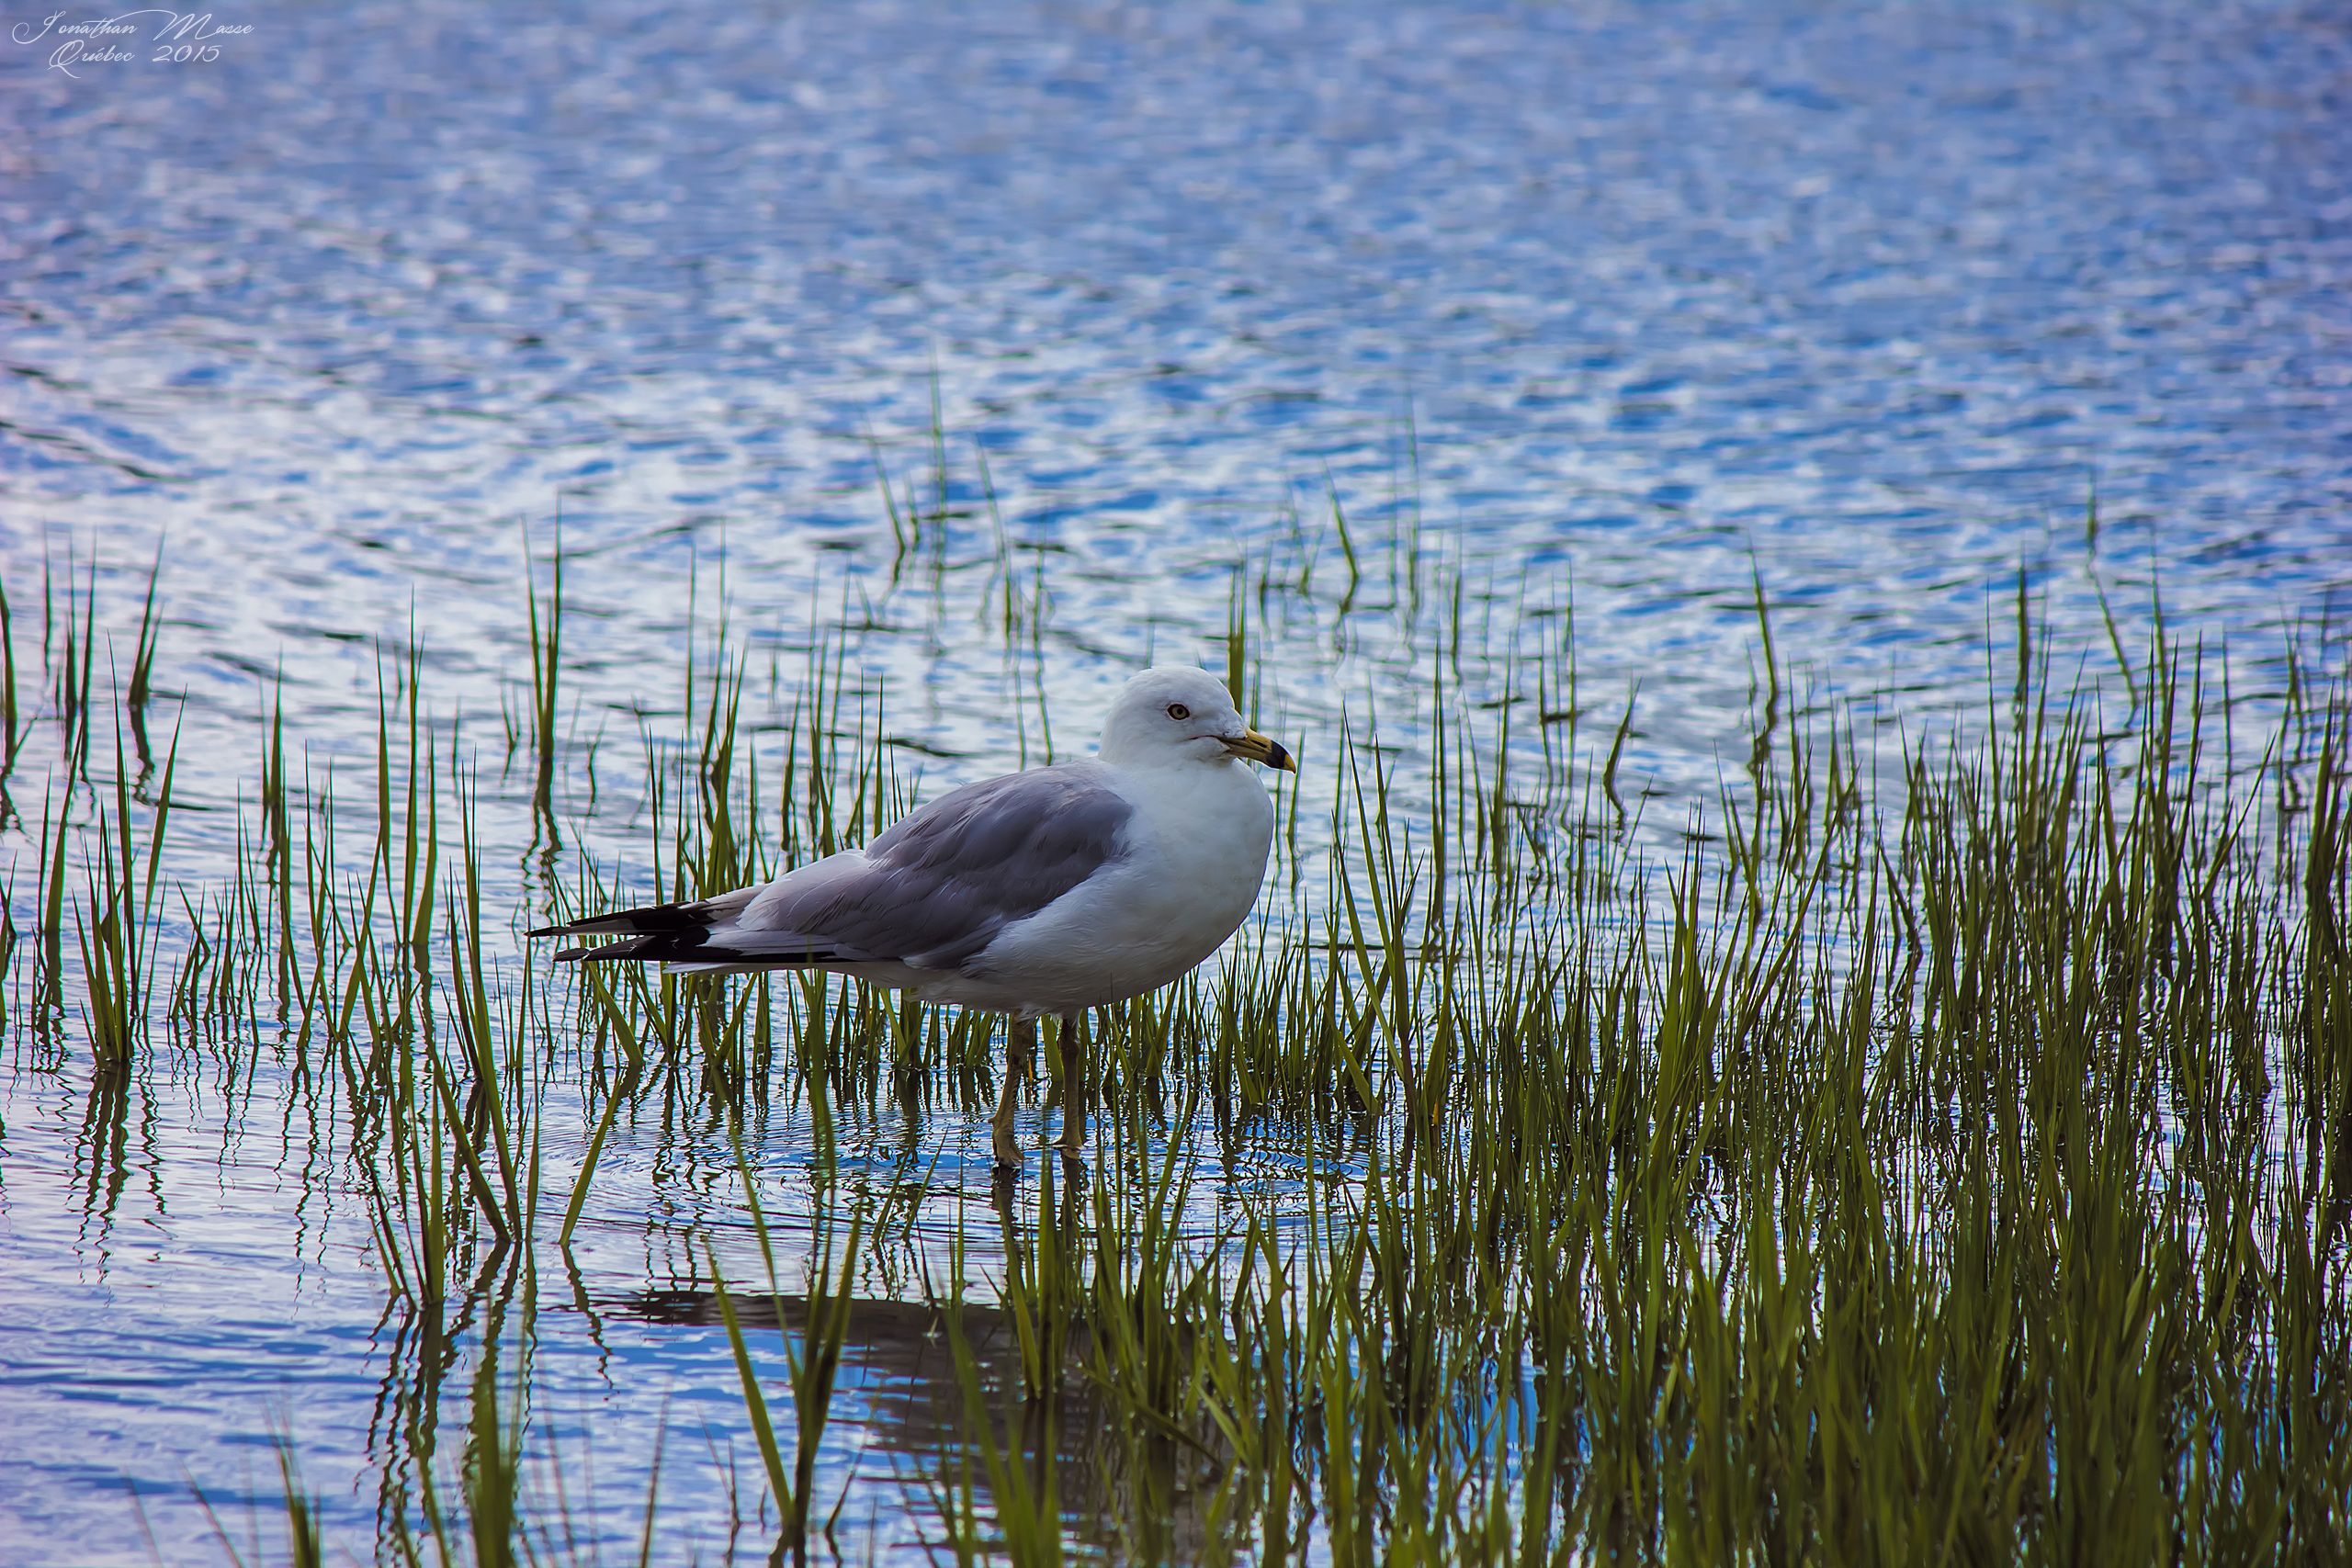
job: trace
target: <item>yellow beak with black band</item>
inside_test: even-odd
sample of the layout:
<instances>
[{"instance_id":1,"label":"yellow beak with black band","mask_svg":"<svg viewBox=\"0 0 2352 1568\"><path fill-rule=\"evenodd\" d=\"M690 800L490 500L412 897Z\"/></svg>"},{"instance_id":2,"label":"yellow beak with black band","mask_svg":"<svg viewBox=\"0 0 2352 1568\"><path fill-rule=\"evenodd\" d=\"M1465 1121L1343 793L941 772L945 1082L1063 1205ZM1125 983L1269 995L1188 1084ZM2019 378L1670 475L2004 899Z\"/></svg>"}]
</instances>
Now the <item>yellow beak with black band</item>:
<instances>
[{"instance_id":1,"label":"yellow beak with black band","mask_svg":"<svg viewBox=\"0 0 2352 1568\"><path fill-rule=\"evenodd\" d=\"M1294 756L1281 743L1252 728L1238 738L1226 738L1223 743L1234 755L1259 762L1275 770L1297 773Z\"/></svg>"}]
</instances>

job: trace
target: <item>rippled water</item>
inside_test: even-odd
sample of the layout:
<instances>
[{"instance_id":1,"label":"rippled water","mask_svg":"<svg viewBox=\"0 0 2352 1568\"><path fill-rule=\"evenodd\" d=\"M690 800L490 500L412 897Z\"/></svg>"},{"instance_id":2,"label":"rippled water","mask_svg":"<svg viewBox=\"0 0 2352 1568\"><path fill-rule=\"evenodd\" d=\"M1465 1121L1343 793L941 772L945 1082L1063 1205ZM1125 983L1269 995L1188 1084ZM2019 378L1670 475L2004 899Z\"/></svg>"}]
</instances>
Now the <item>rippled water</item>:
<instances>
[{"instance_id":1,"label":"rippled water","mask_svg":"<svg viewBox=\"0 0 2352 1568\"><path fill-rule=\"evenodd\" d=\"M1022 761L1042 711L1065 751L1146 655L1221 661L1234 568L1297 574L1337 496L1361 555L1358 592L1326 547L1308 603L1251 627L1265 727L1315 750L1349 704L1410 745L1429 630L1457 612L1413 593L1458 571L1471 618L1573 603L1585 704L1611 721L1641 684L1624 774L1668 798L1649 823L1679 829L1755 728L1758 578L1780 650L1820 700L1882 694L1913 725L1981 701L1984 648L2024 571L2064 637L2099 646L2098 589L2228 647L2244 687L2277 685L2278 634L2352 583L2352 39L2330 8L2268 6L886 6L514 9L433 5L224 8L215 61L52 63L55 37L0 47L0 561L28 694L43 570L90 559L119 668L159 540L165 619L157 682L181 715L175 872L224 875L273 671L312 763L373 756L378 648L424 643L435 704L490 748L526 672L522 522L569 555L565 728L576 759L602 746L604 790L561 804L594 850L638 862L637 716L675 724L692 612L710 626L721 558L737 629L785 674L838 625L926 788ZM12 1562L145 1560L134 1491L170 1562L212 1550L189 1495L276 1497L270 1431L289 1425L322 1480L373 1452L385 1309L360 1215L332 1201L277 1080L166 1064L118 1152L85 1148L85 1077L13 1038L0 1089L0 1529ZM544 1282L534 1397L633 1505L665 1409L674 1443L741 1418L717 1330L661 1295L694 1274L689 1237L733 1224L728 1172L685 1180L669 1132L612 1155L575 1289ZM921 1486L915 1375L876 1337L850 1390L862 1500ZM491 860L518 865L532 838L523 773L485 780ZM876 469L902 502L946 495L928 568L905 571ZM1005 585L1044 598L1032 654L976 612ZM673 1516L721 1543L725 1504L678 1467ZM41 739L7 782L19 807L42 795ZM22 927L33 839L7 831ZM917 1536L875 1502L877 1551ZM364 1527L372 1493L327 1498Z\"/></svg>"}]
</instances>

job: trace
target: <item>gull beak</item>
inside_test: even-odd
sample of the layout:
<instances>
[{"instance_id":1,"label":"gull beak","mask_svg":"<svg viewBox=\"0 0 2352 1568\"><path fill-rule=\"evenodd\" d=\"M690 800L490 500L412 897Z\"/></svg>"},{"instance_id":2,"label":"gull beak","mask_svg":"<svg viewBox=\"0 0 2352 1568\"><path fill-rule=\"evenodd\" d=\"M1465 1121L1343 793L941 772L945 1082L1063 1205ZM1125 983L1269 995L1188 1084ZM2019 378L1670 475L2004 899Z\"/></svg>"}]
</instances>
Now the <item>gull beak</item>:
<instances>
[{"instance_id":1,"label":"gull beak","mask_svg":"<svg viewBox=\"0 0 2352 1568\"><path fill-rule=\"evenodd\" d=\"M1293 756L1283 745L1255 729L1248 729L1241 736L1223 738L1223 743L1234 756L1256 761L1279 771L1296 773L1296 765Z\"/></svg>"}]
</instances>

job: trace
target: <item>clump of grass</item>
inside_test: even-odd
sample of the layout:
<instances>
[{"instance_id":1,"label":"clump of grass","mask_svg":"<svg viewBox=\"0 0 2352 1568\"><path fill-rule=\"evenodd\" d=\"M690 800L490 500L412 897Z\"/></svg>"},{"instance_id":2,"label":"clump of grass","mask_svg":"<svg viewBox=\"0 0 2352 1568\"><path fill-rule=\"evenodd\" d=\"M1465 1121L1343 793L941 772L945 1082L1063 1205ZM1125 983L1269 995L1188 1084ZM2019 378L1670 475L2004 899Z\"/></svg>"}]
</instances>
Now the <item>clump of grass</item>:
<instances>
[{"instance_id":1,"label":"clump of grass","mask_svg":"<svg viewBox=\"0 0 2352 1568\"><path fill-rule=\"evenodd\" d=\"M118 728L113 812L100 809L96 830L100 848L85 863L86 905L81 907L78 925L86 993L85 1014L93 1058L104 1073L122 1072L143 1040L153 997L155 929L163 879L158 869L170 812L172 783L176 762L176 739L165 766L161 793L149 820L144 857L135 849L130 789Z\"/></svg>"}]
</instances>

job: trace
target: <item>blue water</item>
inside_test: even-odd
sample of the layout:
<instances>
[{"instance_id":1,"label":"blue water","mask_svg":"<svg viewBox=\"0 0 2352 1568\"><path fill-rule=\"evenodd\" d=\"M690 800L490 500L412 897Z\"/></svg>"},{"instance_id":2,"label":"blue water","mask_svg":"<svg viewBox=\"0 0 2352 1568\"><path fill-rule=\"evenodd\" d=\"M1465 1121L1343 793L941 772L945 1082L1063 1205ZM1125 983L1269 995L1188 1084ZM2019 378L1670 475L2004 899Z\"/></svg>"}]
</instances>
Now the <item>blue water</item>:
<instances>
[{"instance_id":1,"label":"blue water","mask_svg":"<svg viewBox=\"0 0 2352 1568\"><path fill-rule=\"evenodd\" d=\"M1458 574L1473 619L1574 604L1581 700L1605 729L1641 684L1623 773L1669 831L1747 754L1758 685L1754 582L1765 585L1778 650L1815 701L1883 694L1913 723L1981 705L1986 632L2007 625L2020 570L2064 643L2104 648L2098 596L2204 636L2245 692L2278 688L2285 628L2316 620L2352 586L2352 31L2330 6L1951 5L499 6L419 4L223 8L213 60L52 62L56 38L0 44L0 547L28 705L41 689L36 611L44 568L91 560L119 668L158 540L166 546L158 682L181 727L177 873L225 876L271 671L284 669L288 728L318 760L373 757L377 648L423 641L436 705L488 746L526 672L521 524L571 554L566 735L606 746L599 799L564 803L592 849L642 859L629 776L639 710L675 715L692 602L707 629L720 558L740 633L786 670L844 613L874 617L852 651L931 785L1023 761L1040 710L1066 751L1145 656L1220 661L1235 563L1312 588L1253 626L1263 728L1326 750L1344 704L1409 740L1428 628L1451 613L1413 590ZM219 1556L189 1495L276 1496L269 1433L290 1426L341 1529L366 1542L387 1328L360 1206L307 1158L279 1079L231 1083L192 1056L157 1068L105 1203L89 1200L82 1070L11 1033L0 1093L0 1558L60 1563ZM615 1315L597 1342L544 1282L539 1397L587 1430L624 1514L641 1494L661 1408L741 1416L712 1336ZM590 1227L591 1299L670 1283L726 1204L639 1235L616 1217L667 1192L662 1141L644 1134ZM876 467L901 506L933 503L934 401L950 513L928 581L905 573ZM1046 592L1028 654L980 614L1005 579ZM492 859L520 860L531 833L515 779L490 780ZM680 1464L676 1518L716 1555L724 1506ZM1357 592L1325 538L1335 492L1362 556ZM906 1501L869 1531L884 1556L921 1538ZM7 781L29 816L51 762L42 741ZM6 831L19 909L36 878L24 823ZM1497 663L1454 671L1473 699L1500 687ZM883 1462L858 1484L906 1495Z\"/></svg>"}]
</instances>

